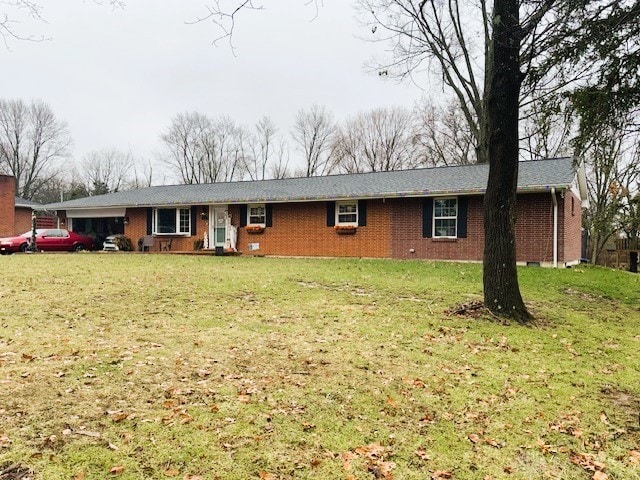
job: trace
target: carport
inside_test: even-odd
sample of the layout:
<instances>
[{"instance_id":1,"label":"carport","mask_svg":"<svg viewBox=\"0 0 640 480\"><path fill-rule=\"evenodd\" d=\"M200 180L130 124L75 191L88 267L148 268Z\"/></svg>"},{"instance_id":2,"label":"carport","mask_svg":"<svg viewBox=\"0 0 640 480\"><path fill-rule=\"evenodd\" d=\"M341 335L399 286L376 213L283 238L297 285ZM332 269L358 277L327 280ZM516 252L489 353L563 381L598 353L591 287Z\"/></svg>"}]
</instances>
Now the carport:
<instances>
[{"instance_id":1,"label":"carport","mask_svg":"<svg viewBox=\"0 0 640 480\"><path fill-rule=\"evenodd\" d=\"M121 208L84 209L73 209L66 212L67 215L68 229L76 233L89 236L94 238L96 242L96 248L101 249L103 241L107 236L115 234L124 234L124 227L126 208Z\"/></svg>"}]
</instances>

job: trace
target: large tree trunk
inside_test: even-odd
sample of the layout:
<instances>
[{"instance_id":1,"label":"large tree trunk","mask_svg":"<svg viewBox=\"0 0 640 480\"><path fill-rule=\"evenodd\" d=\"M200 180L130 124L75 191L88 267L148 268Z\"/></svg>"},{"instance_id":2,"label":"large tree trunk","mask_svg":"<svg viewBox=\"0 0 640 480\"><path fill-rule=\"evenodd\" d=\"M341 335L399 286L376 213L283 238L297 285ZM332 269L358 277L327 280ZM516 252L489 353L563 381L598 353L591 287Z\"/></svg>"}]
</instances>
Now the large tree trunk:
<instances>
[{"instance_id":1,"label":"large tree trunk","mask_svg":"<svg viewBox=\"0 0 640 480\"><path fill-rule=\"evenodd\" d=\"M519 0L495 0L493 15L493 43L487 64L486 112L487 118L486 124L490 170L487 188L484 200L484 220L485 242L483 266L483 277L485 306L496 315L526 322L532 319L523 302L519 287L516 266L515 224L516 218L516 192L518 172L518 110L519 94L522 77L519 58L521 31L519 21Z\"/></svg>"}]
</instances>

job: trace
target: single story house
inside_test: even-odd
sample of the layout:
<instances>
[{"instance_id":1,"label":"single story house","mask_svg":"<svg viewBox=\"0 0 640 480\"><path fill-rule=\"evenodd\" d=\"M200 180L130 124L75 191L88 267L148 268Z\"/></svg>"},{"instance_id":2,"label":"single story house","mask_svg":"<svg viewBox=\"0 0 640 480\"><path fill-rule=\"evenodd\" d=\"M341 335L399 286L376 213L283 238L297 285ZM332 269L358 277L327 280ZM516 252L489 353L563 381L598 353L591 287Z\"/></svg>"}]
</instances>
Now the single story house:
<instances>
[{"instance_id":1,"label":"single story house","mask_svg":"<svg viewBox=\"0 0 640 480\"><path fill-rule=\"evenodd\" d=\"M202 247L221 250L230 248L245 254L295 256L374 257L384 258L482 261L484 234L482 205L489 167L484 164L316 177L188 185L158 186L84 198L46 205L47 210L56 211L61 223L71 230L87 233L87 225L103 220L114 229L120 228L134 243L141 238L153 239L152 251L163 247L186 252ZM517 262L546 265L568 266L579 262L581 251L581 210L587 201L585 170L570 157L522 162L519 167L516 234Z\"/></svg>"},{"instance_id":2,"label":"single story house","mask_svg":"<svg viewBox=\"0 0 640 480\"><path fill-rule=\"evenodd\" d=\"M0 237L7 237L21 234L30 230L32 226L32 214L34 210L40 210L43 206L37 203L15 196L15 177L8 175L0 175Z\"/></svg>"}]
</instances>

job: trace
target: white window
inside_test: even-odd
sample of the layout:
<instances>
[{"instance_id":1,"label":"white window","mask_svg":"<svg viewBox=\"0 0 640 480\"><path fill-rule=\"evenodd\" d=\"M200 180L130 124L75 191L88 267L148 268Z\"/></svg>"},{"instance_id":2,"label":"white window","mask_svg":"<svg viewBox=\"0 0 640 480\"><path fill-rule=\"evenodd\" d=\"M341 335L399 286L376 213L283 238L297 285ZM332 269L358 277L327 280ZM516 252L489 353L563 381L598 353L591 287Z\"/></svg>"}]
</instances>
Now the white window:
<instances>
[{"instance_id":1,"label":"white window","mask_svg":"<svg viewBox=\"0 0 640 480\"><path fill-rule=\"evenodd\" d=\"M153 214L153 234L158 235L190 235L191 217L191 210L188 208L155 208Z\"/></svg>"},{"instance_id":2,"label":"white window","mask_svg":"<svg viewBox=\"0 0 640 480\"><path fill-rule=\"evenodd\" d=\"M341 225L358 226L358 201L352 202L341 202L336 204L336 225Z\"/></svg>"},{"instance_id":3,"label":"white window","mask_svg":"<svg viewBox=\"0 0 640 480\"><path fill-rule=\"evenodd\" d=\"M253 225L266 226L266 209L265 204L254 204L252 205L248 205L247 212L248 217L247 221L247 225Z\"/></svg>"},{"instance_id":4,"label":"white window","mask_svg":"<svg viewBox=\"0 0 640 480\"><path fill-rule=\"evenodd\" d=\"M435 198L434 201L433 227L434 237L454 238L457 237L457 216L458 210L456 197L452 197L448 198Z\"/></svg>"}]
</instances>

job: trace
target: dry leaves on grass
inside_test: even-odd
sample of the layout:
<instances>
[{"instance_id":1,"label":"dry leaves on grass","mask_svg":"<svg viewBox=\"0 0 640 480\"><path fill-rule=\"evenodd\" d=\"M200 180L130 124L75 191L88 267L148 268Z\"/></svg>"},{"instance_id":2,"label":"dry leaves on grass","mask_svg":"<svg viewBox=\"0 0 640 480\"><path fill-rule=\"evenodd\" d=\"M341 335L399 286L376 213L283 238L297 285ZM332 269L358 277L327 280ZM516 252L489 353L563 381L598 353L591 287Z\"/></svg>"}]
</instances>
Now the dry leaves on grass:
<instances>
[{"instance_id":1,"label":"dry leaves on grass","mask_svg":"<svg viewBox=\"0 0 640 480\"><path fill-rule=\"evenodd\" d=\"M606 465L602 462L595 460L593 455L585 453L580 453L572 452L569 458L570 462L581 467L588 472L593 472L592 480L608 480L608 475L603 471L606 469Z\"/></svg>"},{"instance_id":2,"label":"dry leaves on grass","mask_svg":"<svg viewBox=\"0 0 640 480\"><path fill-rule=\"evenodd\" d=\"M339 456L342 461L343 469L349 472L352 468L352 461L359 459L365 460L365 467L367 471L372 474L374 479L393 480L392 470L397 466L394 462L385 460L385 455L389 457L392 453L378 443L373 443L364 446L360 446L351 451L343 453Z\"/></svg>"},{"instance_id":3,"label":"dry leaves on grass","mask_svg":"<svg viewBox=\"0 0 640 480\"><path fill-rule=\"evenodd\" d=\"M451 471L438 470L433 473L431 477L431 480L445 480L452 479L453 475Z\"/></svg>"},{"instance_id":4,"label":"dry leaves on grass","mask_svg":"<svg viewBox=\"0 0 640 480\"><path fill-rule=\"evenodd\" d=\"M444 311L444 313L450 316L454 315L466 317L477 318L483 315L486 311L483 301L472 301L472 302L460 304L455 306L450 309Z\"/></svg>"}]
</instances>

